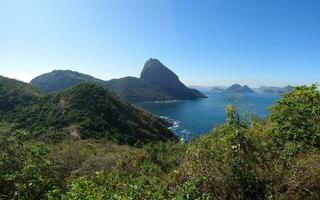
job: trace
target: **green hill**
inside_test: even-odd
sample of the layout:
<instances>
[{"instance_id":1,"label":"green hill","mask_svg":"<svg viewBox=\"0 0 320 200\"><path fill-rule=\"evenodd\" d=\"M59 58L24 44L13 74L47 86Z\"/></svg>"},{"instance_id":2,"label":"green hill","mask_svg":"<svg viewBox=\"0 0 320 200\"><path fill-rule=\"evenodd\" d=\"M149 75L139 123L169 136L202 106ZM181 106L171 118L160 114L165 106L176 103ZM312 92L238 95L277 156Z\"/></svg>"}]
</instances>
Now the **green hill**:
<instances>
[{"instance_id":1,"label":"green hill","mask_svg":"<svg viewBox=\"0 0 320 200\"><path fill-rule=\"evenodd\" d=\"M12 79L7 78L0 75L0 112L5 112L11 110L17 109L19 107L28 105L33 103L37 98L41 96L41 92L39 90L32 86L26 83Z\"/></svg>"},{"instance_id":2,"label":"green hill","mask_svg":"<svg viewBox=\"0 0 320 200\"><path fill-rule=\"evenodd\" d=\"M77 84L82 83L91 83L104 84L104 81L93 77L89 75L83 74L75 71L67 70L55 70L49 73L43 74L35 78L30 81L30 84L38 88L42 91L46 93L55 92L63 90L71 87Z\"/></svg>"},{"instance_id":3,"label":"green hill","mask_svg":"<svg viewBox=\"0 0 320 200\"><path fill-rule=\"evenodd\" d=\"M47 95L43 95L31 86L25 83L14 80L0 77L1 119L16 124L16 128L22 128L27 130L38 136L45 137L56 132L65 132L77 138L85 139L92 138L102 138L120 143L135 145L155 141L177 140L174 134L167 129L168 122L162 120L153 116L153 115L136 108L123 101L116 95L105 90L102 86L86 83L77 85L61 92Z\"/></svg>"},{"instance_id":4,"label":"green hill","mask_svg":"<svg viewBox=\"0 0 320 200\"><path fill-rule=\"evenodd\" d=\"M320 127L319 123L320 109L320 95L316 85L295 87L293 91L285 94L270 109L270 113L266 119L258 119L253 116L243 117L233 105L226 106L226 123L215 127L211 132L184 144L175 142L176 138L166 129L164 122L125 103L112 93L105 91L103 87L93 84L80 84L64 91L48 95L41 95L25 84L10 79L2 87L2 91L24 99L24 95L34 97L31 102L2 113L0 125L0 199L48 199L52 200L69 199L152 199L156 200L177 199L221 200L256 199L305 199L316 200L320 199ZM7 84L19 86L19 92L11 93L12 88ZM122 144L137 144L139 148ZM62 138L58 136L74 135ZM73 139L78 136L83 139ZM12 98L6 98L11 102Z\"/></svg>"}]
</instances>

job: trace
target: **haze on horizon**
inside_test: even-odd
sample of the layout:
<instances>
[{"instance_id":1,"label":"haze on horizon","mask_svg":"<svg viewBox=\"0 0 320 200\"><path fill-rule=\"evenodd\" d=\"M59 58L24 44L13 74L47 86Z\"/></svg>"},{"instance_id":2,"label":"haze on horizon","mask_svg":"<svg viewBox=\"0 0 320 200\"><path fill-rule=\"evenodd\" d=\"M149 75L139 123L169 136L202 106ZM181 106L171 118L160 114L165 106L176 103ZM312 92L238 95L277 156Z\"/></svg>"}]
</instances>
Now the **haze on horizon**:
<instances>
[{"instance_id":1,"label":"haze on horizon","mask_svg":"<svg viewBox=\"0 0 320 200\"><path fill-rule=\"evenodd\" d=\"M251 0L238 1L234 0L204 0L195 2L191 0L138 0L134 1L128 0L72 0L68 1L60 0L32 0L28 1L10 0L0 1L0 75L22 80L27 82L36 76L57 69L68 69L88 74L105 80L127 76L134 76L138 77L145 61L150 58L156 58L173 71L188 85L210 86L219 85L229 85L235 83L246 84L253 87L265 85L283 86L287 85L308 84L319 82L320 76L320 23L320 2L316 0L301 1L297 0L263 0L259 1Z\"/></svg>"}]
</instances>

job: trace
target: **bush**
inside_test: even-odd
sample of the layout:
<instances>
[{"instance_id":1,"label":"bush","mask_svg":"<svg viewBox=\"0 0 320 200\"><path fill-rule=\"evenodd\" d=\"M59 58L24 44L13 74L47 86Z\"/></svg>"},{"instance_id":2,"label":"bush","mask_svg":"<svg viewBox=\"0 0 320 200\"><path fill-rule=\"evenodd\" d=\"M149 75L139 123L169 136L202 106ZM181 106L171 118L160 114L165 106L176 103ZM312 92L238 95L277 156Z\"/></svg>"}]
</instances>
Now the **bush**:
<instances>
[{"instance_id":1,"label":"bush","mask_svg":"<svg viewBox=\"0 0 320 200\"><path fill-rule=\"evenodd\" d=\"M27 141L29 133L22 130L12 130L12 126L5 124L1 124L0 127L0 197L7 199L39 199L54 186L56 180L53 173L51 162L45 158L46 152L42 143L31 143Z\"/></svg>"},{"instance_id":2,"label":"bush","mask_svg":"<svg viewBox=\"0 0 320 200\"><path fill-rule=\"evenodd\" d=\"M272 131L274 135L276 142L280 144L283 144L288 141L294 142L296 144L301 145L305 148L314 147L320 148L320 94L317 90L317 85L313 85L309 87L307 86L296 87L293 92L285 94L278 103L271 107L270 120L272 123Z\"/></svg>"}]
</instances>

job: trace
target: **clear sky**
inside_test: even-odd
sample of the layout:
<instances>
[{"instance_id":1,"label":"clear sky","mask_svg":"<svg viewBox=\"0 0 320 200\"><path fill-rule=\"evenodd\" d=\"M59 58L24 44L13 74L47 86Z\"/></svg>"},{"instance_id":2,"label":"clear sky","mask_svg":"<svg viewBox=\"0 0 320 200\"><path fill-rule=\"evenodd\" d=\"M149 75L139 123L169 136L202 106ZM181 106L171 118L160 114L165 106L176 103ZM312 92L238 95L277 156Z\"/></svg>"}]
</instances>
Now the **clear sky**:
<instances>
[{"instance_id":1,"label":"clear sky","mask_svg":"<svg viewBox=\"0 0 320 200\"><path fill-rule=\"evenodd\" d=\"M320 0L314 0L0 0L0 74L5 76L27 81L38 75L57 69L69 69L92 75L105 80L127 76L139 76L141 70L145 61L151 57L157 58L176 73L188 85L228 85L236 82L252 86L267 85L308 84L320 81Z\"/></svg>"}]
</instances>

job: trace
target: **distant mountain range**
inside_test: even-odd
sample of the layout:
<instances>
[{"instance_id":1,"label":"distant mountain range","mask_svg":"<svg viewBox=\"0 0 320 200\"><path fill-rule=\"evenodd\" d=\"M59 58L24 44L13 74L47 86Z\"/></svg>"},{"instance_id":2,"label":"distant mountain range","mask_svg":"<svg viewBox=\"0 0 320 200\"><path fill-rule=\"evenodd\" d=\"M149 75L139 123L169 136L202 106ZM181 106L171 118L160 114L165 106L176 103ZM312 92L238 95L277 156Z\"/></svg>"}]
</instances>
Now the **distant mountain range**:
<instances>
[{"instance_id":1,"label":"distant mountain range","mask_svg":"<svg viewBox=\"0 0 320 200\"><path fill-rule=\"evenodd\" d=\"M262 86L258 88L251 88L247 86L246 85L242 86L239 84L235 84L228 87L220 86L208 86L204 87L200 86L193 86L193 88L195 88L201 91L206 91L217 92L221 93L226 92L246 93L260 92L274 94L282 94L290 92L294 89L293 88L292 86L279 87L271 86Z\"/></svg>"},{"instance_id":2,"label":"distant mountain range","mask_svg":"<svg viewBox=\"0 0 320 200\"><path fill-rule=\"evenodd\" d=\"M179 80L178 76L161 63L158 59L149 59L145 64L143 70L142 70L140 79L133 77L127 77L106 81L92 77L92 76L69 70L56 70L39 76L31 80L30 84L38 88L45 93L57 92L68 88L80 83L96 83L115 93L125 100L133 102L142 101L157 101L180 100L191 100L199 98L205 98L207 97L197 90L188 88Z\"/></svg>"},{"instance_id":3,"label":"distant mountain range","mask_svg":"<svg viewBox=\"0 0 320 200\"><path fill-rule=\"evenodd\" d=\"M281 87L265 86L260 86L262 87L258 88L258 92L259 91L267 93L280 94L291 92L293 89L293 87L291 86Z\"/></svg>"}]
</instances>

